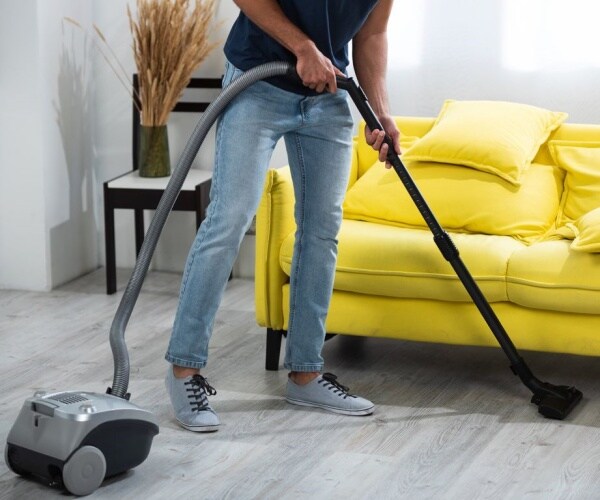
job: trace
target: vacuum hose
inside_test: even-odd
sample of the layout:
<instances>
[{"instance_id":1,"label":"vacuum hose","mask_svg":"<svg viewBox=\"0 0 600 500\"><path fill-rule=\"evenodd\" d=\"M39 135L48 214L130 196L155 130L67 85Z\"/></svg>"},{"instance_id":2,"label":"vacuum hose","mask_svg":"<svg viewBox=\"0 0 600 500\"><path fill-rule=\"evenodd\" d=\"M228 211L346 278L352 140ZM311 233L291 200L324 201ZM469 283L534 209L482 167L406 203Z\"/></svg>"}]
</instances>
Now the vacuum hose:
<instances>
[{"instance_id":1,"label":"vacuum hose","mask_svg":"<svg viewBox=\"0 0 600 500\"><path fill-rule=\"evenodd\" d=\"M225 88L206 110L196 126L181 155L158 205L143 242L134 268L112 323L110 333L110 343L114 360L114 371L113 386L108 391L117 397L128 398L127 390L129 382L130 365L125 339L125 330L141 289L160 235L168 216L171 211L198 151L212 125L230 102L242 91L257 81L276 76L296 75L295 68L292 64L283 62L274 62L258 66L246 72Z\"/></svg>"}]
</instances>

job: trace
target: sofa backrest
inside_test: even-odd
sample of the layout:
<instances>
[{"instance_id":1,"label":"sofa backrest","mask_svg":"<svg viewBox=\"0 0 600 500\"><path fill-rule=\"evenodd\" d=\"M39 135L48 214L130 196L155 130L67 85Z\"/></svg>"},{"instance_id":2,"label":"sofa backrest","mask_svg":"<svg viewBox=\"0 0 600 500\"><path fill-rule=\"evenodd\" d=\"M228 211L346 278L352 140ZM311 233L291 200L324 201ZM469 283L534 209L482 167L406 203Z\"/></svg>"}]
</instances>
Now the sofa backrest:
<instances>
[{"instance_id":1,"label":"sofa backrest","mask_svg":"<svg viewBox=\"0 0 600 500\"><path fill-rule=\"evenodd\" d=\"M556 131L550 135L549 139L541 147L534 161L538 163L550 164L554 164L548 146L548 142L555 140L579 142L581 141L600 142L600 125L592 124L581 124L563 123Z\"/></svg>"}]
</instances>

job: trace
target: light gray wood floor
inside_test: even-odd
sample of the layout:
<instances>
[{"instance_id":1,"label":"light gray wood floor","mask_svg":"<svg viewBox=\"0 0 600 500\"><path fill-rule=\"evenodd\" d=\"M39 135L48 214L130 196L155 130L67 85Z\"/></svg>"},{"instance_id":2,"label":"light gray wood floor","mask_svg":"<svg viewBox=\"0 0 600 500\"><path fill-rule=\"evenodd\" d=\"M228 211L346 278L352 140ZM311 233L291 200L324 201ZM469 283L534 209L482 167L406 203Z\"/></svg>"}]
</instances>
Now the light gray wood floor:
<instances>
[{"instance_id":1,"label":"light gray wood floor","mask_svg":"<svg viewBox=\"0 0 600 500\"><path fill-rule=\"evenodd\" d=\"M585 400L566 422L544 420L529 402L529 393L509 371L507 360L499 349L460 347L338 336L325 345L326 366L354 391L375 401L376 413L370 417L346 417L288 405L282 398L287 373L264 371L264 331L255 324L253 309L253 282L241 280L230 281L216 324L206 375L219 393L211 400L223 423L218 433L200 435L181 430L173 420L162 383L167 365L163 358L176 305L180 277L175 274L150 272L126 333L132 365L130 390L132 401L155 412L162 427L147 461L133 471L106 482L91 498L204 499L332 499L395 498L492 499L600 499L600 359L528 352L524 356L538 377L556 384L573 384L583 391ZM3 443L24 399L38 389L104 391L112 382L112 358L106 336L121 294L105 296L103 270L99 270L49 293L0 291L0 433ZM64 493L17 477L1 461L0 466L0 498L65 498ZM124 284L129 273L120 271L119 280Z\"/></svg>"}]
</instances>

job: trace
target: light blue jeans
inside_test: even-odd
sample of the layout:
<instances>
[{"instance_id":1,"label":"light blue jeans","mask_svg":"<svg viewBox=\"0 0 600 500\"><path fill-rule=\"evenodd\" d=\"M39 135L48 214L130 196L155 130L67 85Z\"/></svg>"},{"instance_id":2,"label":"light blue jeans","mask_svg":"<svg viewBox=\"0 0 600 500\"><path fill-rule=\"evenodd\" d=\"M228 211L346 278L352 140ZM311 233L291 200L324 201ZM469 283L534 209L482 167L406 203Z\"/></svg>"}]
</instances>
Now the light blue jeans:
<instances>
[{"instance_id":1,"label":"light blue jeans","mask_svg":"<svg viewBox=\"0 0 600 500\"><path fill-rule=\"evenodd\" d=\"M216 154L208 209L188 256L181 287L180 298L169 345L165 359L171 363L182 367L203 368L207 364L208 346L216 314L243 237L250 225L260 200L271 156L278 139L284 138L295 191L295 219L297 227L291 273L290 313L284 366L291 371L321 371L323 367L322 349L325 333L324 326L332 290L337 252L337 237L342 217L341 207L348 181L353 125L346 92L307 97L282 90L266 82L258 82L236 97L219 119L216 136ZM228 62L223 83L224 87L242 73Z\"/></svg>"}]
</instances>

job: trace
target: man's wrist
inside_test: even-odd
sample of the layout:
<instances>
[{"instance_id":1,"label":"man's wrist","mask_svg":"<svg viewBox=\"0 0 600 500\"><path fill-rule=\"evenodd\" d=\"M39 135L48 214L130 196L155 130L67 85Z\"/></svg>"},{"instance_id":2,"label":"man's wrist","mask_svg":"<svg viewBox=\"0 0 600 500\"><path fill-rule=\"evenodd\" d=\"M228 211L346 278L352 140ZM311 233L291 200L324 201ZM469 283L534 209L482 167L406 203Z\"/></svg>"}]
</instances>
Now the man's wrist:
<instances>
[{"instance_id":1,"label":"man's wrist","mask_svg":"<svg viewBox=\"0 0 600 500\"><path fill-rule=\"evenodd\" d=\"M314 52L318 50L315 44L310 38L306 37L307 38L300 39L291 44L290 49L297 59L307 56Z\"/></svg>"}]
</instances>

